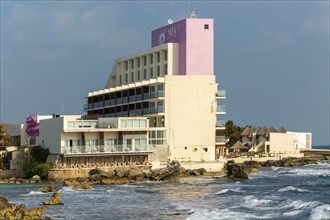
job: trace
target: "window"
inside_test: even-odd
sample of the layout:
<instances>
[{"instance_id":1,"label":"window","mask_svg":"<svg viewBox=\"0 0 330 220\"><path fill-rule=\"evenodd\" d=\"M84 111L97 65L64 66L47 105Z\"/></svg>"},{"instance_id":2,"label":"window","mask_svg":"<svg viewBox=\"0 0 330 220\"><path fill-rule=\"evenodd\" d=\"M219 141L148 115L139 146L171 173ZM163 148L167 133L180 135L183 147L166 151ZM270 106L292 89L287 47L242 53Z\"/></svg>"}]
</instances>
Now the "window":
<instances>
[{"instance_id":1,"label":"window","mask_svg":"<svg viewBox=\"0 0 330 220\"><path fill-rule=\"evenodd\" d=\"M134 72L131 72L131 82L134 82Z\"/></svg>"},{"instance_id":2,"label":"window","mask_svg":"<svg viewBox=\"0 0 330 220\"><path fill-rule=\"evenodd\" d=\"M134 60L131 60L131 69L134 69Z\"/></svg>"},{"instance_id":3,"label":"window","mask_svg":"<svg viewBox=\"0 0 330 220\"><path fill-rule=\"evenodd\" d=\"M139 69L140 66L140 58L137 58L137 63Z\"/></svg>"},{"instance_id":4,"label":"window","mask_svg":"<svg viewBox=\"0 0 330 220\"><path fill-rule=\"evenodd\" d=\"M125 83L128 83L128 74L125 74Z\"/></svg>"},{"instance_id":5,"label":"window","mask_svg":"<svg viewBox=\"0 0 330 220\"><path fill-rule=\"evenodd\" d=\"M157 62L160 62L160 52L158 52L157 55Z\"/></svg>"},{"instance_id":6,"label":"window","mask_svg":"<svg viewBox=\"0 0 330 220\"><path fill-rule=\"evenodd\" d=\"M125 61L125 69L127 72L128 68L128 61Z\"/></svg>"},{"instance_id":7,"label":"window","mask_svg":"<svg viewBox=\"0 0 330 220\"><path fill-rule=\"evenodd\" d=\"M153 68L151 66L150 71L150 78L153 78Z\"/></svg>"},{"instance_id":8,"label":"window","mask_svg":"<svg viewBox=\"0 0 330 220\"><path fill-rule=\"evenodd\" d=\"M144 66L148 65L147 64L147 57L145 55L143 58L144 62Z\"/></svg>"},{"instance_id":9,"label":"window","mask_svg":"<svg viewBox=\"0 0 330 220\"><path fill-rule=\"evenodd\" d=\"M204 24L204 29L209 29L209 25L208 24Z\"/></svg>"},{"instance_id":10,"label":"window","mask_svg":"<svg viewBox=\"0 0 330 220\"><path fill-rule=\"evenodd\" d=\"M140 80L140 71L137 71L137 80Z\"/></svg>"},{"instance_id":11,"label":"window","mask_svg":"<svg viewBox=\"0 0 330 220\"><path fill-rule=\"evenodd\" d=\"M148 70L144 69L144 74L143 78L146 79L147 77L147 71Z\"/></svg>"},{"instance_id":12,"label":"window","mask_svg":"<svg viewBox=\"0 0 330 220\"><path fill-rule=\"evenodd\" d=\"M164 56L164 60L167 61L167 50L166 50L163 52Z\"/></svg>"},{"instance_id":13,"label":"window","mask_svg":"<svg viewBox=\"0 0 330 220\"><path fill-rule=\"evenodd\" d=\"M119 83L122 84L122 75L120 75Z\"/></svg>"},{"instance_id":14,"label":"window","mask_svg":"<svg viewBox=\"0 0 330 220\"><path fill-rule=\"evenodd\" d=\"M153 64L153 54L150 54L150 64Z\"/></svg>"},{"instance_id":15,"label":"window","mask_svg":"<svg viewBox=\"0 0 330 220\"><path fill-rule=\"evenodd\" d=\"M160 66L157 66L157 76L160 76Z\"/></svg>"},{"instance_id":16,"label":"window","mask_svg":"<svg viewBox=\"0 0 330 220\"><path fill-rule=\"evenodd\" d=\"M168 72L168 68L167 64L164 64L164 75L165 75L169 74L166 72Z\"/></svg>"}]
</instances>

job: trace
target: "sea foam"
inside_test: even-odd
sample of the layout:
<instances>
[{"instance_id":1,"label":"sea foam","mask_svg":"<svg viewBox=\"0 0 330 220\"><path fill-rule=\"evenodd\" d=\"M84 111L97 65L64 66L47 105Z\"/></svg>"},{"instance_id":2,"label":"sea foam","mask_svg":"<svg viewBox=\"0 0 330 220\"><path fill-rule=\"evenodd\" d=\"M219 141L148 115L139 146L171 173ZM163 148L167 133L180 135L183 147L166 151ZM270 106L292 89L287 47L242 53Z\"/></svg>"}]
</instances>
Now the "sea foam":
<instances>
[{"instance_id":1,"label":"sea foam","mask_svg":"<svg viewBox=\"0 0 330 220\"><path fill-rule=\"evenodd\" d=\"M289 187L282 188L277 191L280 192L291 192L289 191L294 192L311 192L308 190L296 187L291 186L287 186Z\"/></svg>"},{"instance_id":2,"label":"sea foam","mask_svg":"<svg viewBox=\"0 0 330 220\"><path fill-rule=\"evenodd\" d=\"M245 192L239 188L235 188L233 189L223 189L216 193L217 195L229 193L227 192Z\"/></svg>"},{"instance_id":3,"label":"sea foam","mask_svg":"<svg viewBox=\"0 0 330 220\"><path fill-rule=\"evenodd\" d=\"M309 218L311 220L319 220L330 219L330 206L329 204L326 204L322 205L312 209L311 214Z\"/></svg>"}]
</instances>

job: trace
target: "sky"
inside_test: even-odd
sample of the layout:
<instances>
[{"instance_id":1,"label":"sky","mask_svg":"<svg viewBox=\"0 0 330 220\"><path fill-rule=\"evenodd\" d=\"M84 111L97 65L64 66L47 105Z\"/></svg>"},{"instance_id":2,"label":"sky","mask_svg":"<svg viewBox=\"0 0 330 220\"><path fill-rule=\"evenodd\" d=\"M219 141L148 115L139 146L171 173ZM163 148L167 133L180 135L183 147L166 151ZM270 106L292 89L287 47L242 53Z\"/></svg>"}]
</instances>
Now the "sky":
<instances>
[{"instance_id":1,"label":"sky","mask_svg":"<svg viewBox=\"0 0 330 220\"><path fill-rule=\"evenodd\" d=\"M227 98L224 102L227 113L223 120L231 120L238 125L265 126L278 128L282 126L290 131L313 132L313 145L329 145L329 98L329 1L103 1L1 1L1 58L0 119L1 123L24 123L27 115L37 113L42 115L55 113L68 114L82 114L86 96L91 91L103 89L115 59L133 53L145 50L151 47L151 31L167 24L167 20L179 21L187 17L189 9L196 12L198 18L213 18L215 31L214 36L215 75L221 89L225 89Z\"/></svg>"}]
</instances>

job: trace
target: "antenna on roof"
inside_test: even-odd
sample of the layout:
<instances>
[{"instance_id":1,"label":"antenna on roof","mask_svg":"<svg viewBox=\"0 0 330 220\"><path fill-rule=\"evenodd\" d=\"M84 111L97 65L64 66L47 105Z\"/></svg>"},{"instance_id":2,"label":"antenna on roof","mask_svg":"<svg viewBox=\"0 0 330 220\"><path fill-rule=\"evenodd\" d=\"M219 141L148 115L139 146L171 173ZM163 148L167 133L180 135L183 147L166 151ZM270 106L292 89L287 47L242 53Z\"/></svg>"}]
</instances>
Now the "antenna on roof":
<instances>
[{"instance_id":1,"label":"antenna on roof","mask_svg":"<svg viewBox=\"0 0 330 220\"><path fill-rule=\"evenodd\" d=\"M192 13L190 15L191 18L196 18L196 14L195 11L192 11Z\"/></svg>"}]
</instances>

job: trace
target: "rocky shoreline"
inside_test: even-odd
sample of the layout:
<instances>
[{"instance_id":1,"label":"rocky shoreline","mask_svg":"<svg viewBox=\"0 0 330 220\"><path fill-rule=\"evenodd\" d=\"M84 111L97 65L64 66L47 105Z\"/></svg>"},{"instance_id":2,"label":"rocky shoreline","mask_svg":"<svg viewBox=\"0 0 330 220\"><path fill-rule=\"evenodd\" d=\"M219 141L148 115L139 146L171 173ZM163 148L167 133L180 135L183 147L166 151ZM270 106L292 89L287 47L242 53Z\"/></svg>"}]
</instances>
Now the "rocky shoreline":
<instances>
[{"instance_id":1,"label":"rocky shoreline","mask_svg":"<svg viewBox=\"0 0 330 220\"><path fill-rule=\"evenodd\" d=\"M272 167L270 166L278 167L297 166L301 166L309 164L316 164L320 163L321 159L319 158L308 158L302 157L304 158L284 158L280 160L268 160L264 162L250 161L246 161L242 163L235 163L234 160L230 161L229 160L225 166L226 173L227 178L232 179L248 179L248 175L252 172L257 172L259 167Z\"/></svg>"}]
</instances>

